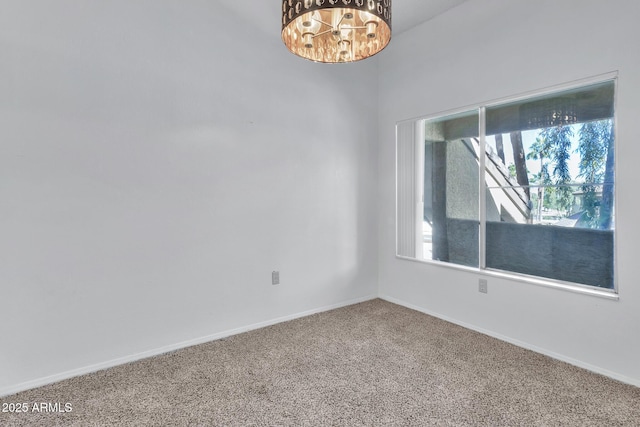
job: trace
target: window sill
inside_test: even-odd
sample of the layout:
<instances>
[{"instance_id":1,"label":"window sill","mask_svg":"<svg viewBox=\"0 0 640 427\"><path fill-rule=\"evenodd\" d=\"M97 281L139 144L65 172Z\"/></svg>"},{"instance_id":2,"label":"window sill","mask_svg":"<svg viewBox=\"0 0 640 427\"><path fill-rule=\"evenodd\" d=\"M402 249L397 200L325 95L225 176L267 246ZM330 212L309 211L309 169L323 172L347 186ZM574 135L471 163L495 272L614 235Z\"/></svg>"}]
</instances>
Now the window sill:
<instances>
[{"instance_id":1,"label":"window sill","mask_svg":"<svg viewBox=\"0 0 640 427\"><path fill-rule=\"evenodd\" d=\"M398 255L396 255L396 258L430 265L492 277L545 287L558 289L569 292L592 296L617 301L619 301L619 295L616 290L595 287L593 286L583 285L567 282L556 281L551 279L546 279L513 273L508 273L503 271L487 269L483 270L476 267L472 267L431 260L424 260Z\"/></svg>"}]
</instances>

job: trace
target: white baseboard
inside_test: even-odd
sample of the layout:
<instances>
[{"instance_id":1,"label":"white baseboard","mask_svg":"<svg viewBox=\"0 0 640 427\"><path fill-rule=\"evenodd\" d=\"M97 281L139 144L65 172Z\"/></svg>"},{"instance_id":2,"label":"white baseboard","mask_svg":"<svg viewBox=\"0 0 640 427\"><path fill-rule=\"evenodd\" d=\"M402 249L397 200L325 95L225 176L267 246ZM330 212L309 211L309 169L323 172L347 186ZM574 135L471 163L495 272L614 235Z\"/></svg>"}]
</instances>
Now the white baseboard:
<instances>
[{"instance_id":1,"label":"white baseboard","mask_svg":"<svg viewBox=\"0 0 640 427\"><path fill-rule=\"evenodd\" d=\"M0 389L0 397L4 397L27 390L39 387L71 378L91 373L124 364L193 346L239 334L318 313L327 311L371 300L377 298L377 294L346 301L339 303L310 310L273 319L221 332L206 336L169 345L87 366L28 381Z\"/></svg>"},{"instance_id":2,"label":"white baseboard","mask_svg":"<svg viewBox=\"0 0 640 427\"><path fill-rule=\"evenodd\" d=\"M640 388L640 379L625 376L609 370L580 361L528 343L502 335L498 333L456 320L440 314L387 295L379 295L380 299L409 308L466 328L517 346L523 348L533 351L587 370L595 373L603 375L621 382L635 386Z\"/></svg>"}]
</instances>

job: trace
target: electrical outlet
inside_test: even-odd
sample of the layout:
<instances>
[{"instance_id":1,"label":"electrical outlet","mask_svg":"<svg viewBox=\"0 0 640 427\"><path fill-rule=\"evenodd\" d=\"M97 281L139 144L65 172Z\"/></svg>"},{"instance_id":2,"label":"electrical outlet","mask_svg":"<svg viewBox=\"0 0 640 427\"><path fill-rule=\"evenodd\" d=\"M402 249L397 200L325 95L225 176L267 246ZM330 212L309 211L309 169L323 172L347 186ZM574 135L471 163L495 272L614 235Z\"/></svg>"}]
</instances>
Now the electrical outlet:
<instances>
[{"instance_id":1,"label":"electrical outlet","mask_svg":"<svg viewBox=\"0 0 640 427\"><path fill-rule=\"evenodd\" d=\"M479 292L484 293L488 293L487 279L479 279Z\"/></svg>"},{"instance_id":2,"label":"electrical outlet","mask_svg":"<svg viewBox=\"0 0 640 427\"><path fill-rule=\"evenodd\" d=\"M272 274L272 285L276 285L280 283L279 272L280 271L273 271Z\"/></svg>"}]
</instances>

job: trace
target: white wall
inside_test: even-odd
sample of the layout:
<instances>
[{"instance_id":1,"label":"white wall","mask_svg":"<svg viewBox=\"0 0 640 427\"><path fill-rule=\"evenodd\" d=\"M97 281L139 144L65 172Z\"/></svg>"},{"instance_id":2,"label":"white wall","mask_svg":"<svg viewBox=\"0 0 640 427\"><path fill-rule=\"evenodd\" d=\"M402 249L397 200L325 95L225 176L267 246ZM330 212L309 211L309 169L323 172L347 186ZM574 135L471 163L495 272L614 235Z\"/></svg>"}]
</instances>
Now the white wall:
<instances>
[{"instance_id":1,"label":"white wall","mask_svg":"<svg viewBox=\"0 0 640 427\"><path fill-rule=\"evenodd\" d=\"M247 6L235 1L77 0L0 0L0 315L0 395L172 347L290 316L376 296L377 61L373 60L338 68L304 61L290 54L279 39L279 8L263 1ZM238 14L244 7L264 16L265 25L253 25ZM280 270L282 284L271 287L271 270Z\"/></svg>"},{"instance_id":2,"label":"white wall","mask_svg":"<svg viewBox=\"0 0 640 427\"><path fill-rule=\"evenodd\" d=\"M640 3L634 0L598 1L570 0L471 0L441 16L394 38L391 45L380 55L379 190L379 283L381 296L414 307L635 384L640 385L640 284L637 275L637 259L640 228L637 217L637 162L640 157L637 126L640 113L640 64L638 53ZM396 121L436 113L610 72L619 70L617 113L617 203L619 301L489 277L488 295L478 293L478 275L433 265L395 259L394 125Z\"/></svg>"}]
</instances>

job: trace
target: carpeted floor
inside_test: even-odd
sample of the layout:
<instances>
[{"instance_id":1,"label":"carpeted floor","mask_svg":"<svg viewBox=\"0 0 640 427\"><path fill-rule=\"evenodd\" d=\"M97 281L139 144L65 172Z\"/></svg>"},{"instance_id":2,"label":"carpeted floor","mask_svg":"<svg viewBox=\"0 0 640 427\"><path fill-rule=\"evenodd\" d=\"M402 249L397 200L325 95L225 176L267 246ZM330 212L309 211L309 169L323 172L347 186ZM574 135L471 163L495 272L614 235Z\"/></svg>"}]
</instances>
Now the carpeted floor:
<instances>
[{"instance_id":1,"label":"carpeted floor","mask_svg":"<svg viewBox=\"0 0 640 427\"><path fill-rule=\"evenodd\" d=\"M640 389L609 379L406 308L380 300L379 299L315 315L68 380L0 399L0 403L59 402L61 407L70 402L73 411L62 413L29 412L17 414L0 413L0 425L5 426L107 426L112 425L197 426L429 426L640 426Z\"/></svg>"}]
</instances>

